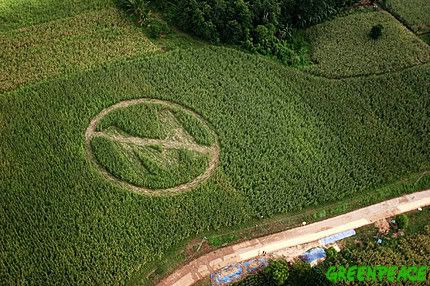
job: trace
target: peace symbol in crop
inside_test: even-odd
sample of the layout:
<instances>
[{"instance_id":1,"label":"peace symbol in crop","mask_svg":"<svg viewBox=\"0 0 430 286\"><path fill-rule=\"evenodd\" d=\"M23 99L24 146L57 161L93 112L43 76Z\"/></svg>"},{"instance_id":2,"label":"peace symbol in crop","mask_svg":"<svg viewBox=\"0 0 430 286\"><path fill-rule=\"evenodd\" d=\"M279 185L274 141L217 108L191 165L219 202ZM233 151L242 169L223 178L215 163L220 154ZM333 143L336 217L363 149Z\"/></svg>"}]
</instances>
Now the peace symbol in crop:
<instances>
[{"instance_id":1,"label":"peace symbol in crop","mask_svg":"<svg viewBox=\"0 0 430 286\"><path fill-rule=\"evenodd\" d=\"M171 102L153 99L143 98L132 100L122 101L103 110L92 120L85 133L86 149L88 157L106 178L136 192L150 194L158 194L178 192L192 189L208 178L217 167L219 160L219 147L216 135L203 118L194 112L179 105Z\"/></svg>"}]
</instances>

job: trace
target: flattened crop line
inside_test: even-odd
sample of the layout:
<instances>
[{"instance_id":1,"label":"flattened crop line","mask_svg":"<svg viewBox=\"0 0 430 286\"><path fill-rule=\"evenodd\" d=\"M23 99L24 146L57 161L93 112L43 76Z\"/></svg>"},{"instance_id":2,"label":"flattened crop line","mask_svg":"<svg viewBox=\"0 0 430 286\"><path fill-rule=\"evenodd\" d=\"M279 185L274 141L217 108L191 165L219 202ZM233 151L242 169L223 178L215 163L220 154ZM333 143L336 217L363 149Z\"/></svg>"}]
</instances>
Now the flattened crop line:
<instances>
[{"instance_id":1,"label":"flattened crop line","mask_svg":"<svg viewBox=\"0 0 430 286\"><path fill-rule=\"evenodd\" d=\"M204 154L209 154L213 152L213 148L211 147L188 143L185 143L177 141L164 140L133 137L132 136L128 137L120 135L114 134L116 135L110 135L103 132L93 132L93 137L97 136L112 140L117 142L124 143L132 144L144 147L150 145L160 145L167 149L185 149L196 152Z\"/></svg>"},{"instance_id":2,"label":"flattened crop line","mask_svg":"<svg viewBox=\"0 0 430 286\"><path fill-rule=\"evenodd\" d=\"M204 118L178 104L172 102L148 98L139 98L141 99L125 100L104 109L92 119L88 127L85 132L85 146L87 159L110 181L136 193L156 196L177 194L178 193L191 190L198 186L202 182L209 178L219 164L219 158L220 150L218 140L216 134L209 127L210 126ZM208 154L210 158L208 165L205 171L190 182L166 189L151 189L135 185L121 180L114 176L98 163L91 149L91 140L97 136L106 138L120 143L133 144L139 146L160 145L167 149L185 149L197 152L203 154ZM189 142L183 142L168 140L141 138L116 134L108 134L96 131L97 124L102 118L112 111L118 109L137 104L148 104L146 103L158 104L169 108L174 107L181 109L191 114L203 122L209 129L213 136L215 141L211 146L204 146Z\"/></svg>"}]
</instances>

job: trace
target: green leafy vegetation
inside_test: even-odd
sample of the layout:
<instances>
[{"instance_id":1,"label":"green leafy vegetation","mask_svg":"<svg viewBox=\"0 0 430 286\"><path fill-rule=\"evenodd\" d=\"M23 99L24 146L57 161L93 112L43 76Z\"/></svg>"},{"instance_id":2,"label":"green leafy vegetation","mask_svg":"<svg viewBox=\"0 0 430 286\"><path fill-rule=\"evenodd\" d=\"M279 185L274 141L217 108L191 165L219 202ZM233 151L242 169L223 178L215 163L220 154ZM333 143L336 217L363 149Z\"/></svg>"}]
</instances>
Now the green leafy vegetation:
<instances>
[{"instance_id":1,"label":"green leafy vegetation","mask_svg":"<svg viewBox=\"0 0 430 286\"><path fill-rule=\"evenodd\" d=\"M150 189L162 189L171 188L191 181L203 173L209 166L209 154L185 149L189 144L193 149L194 143L211 146L214 141L212 134L195 115L173 106L169 107L170 103L162 104L145 102L115 109L103 116L96 126L96 131L91 140L91 146L98 163L116 178L123 180L133 185ZM161 145L166 141L181 144L178 148L172 148ZM153 143L144 143L147 139L157 140Z\"/></svg>"},{"instance_id":2,"label":"green leafy vegetation","mask_svg":"<svg viewBox=\"0 0 430 286\"><path fill-rule=\"evenodd\" d=\"M149 2L145 0L118 0L118 6L133 16L136 22L139 26L142 26L146 24L150 18L151 14L151 11L149 7Z\"/></svg>"},{"instance_id":3,"label":"green leafy vegetation","mask_svg":"<svg viewBox=\"0 0 430 286\"><path fill-rule=\"evenodd\" d=\"M273 260L271 261L270 261L268 266L264 269L264 274L271 282L272 283L278 286L280 286L284 285L288 278L289 274L289 268L288 263L284 260Z\"/></svg>"},{"instance_id":4,"label":"green leafy vegetation","mask_svg":"<svg viewBox=\"0 0 430 286\"><path fill-rule=\"evenodd\" d=\"M429 1L425 0L411 0L407 1L397 0L380 0L382 6L389 11L403 22L410 28L415 32L420 34L430 32L430 5Z\"/></svg>"},{"instance_id":5,"label":"green leafy vegetation","mask_svg":"<svg viewBox=\"0 0 430 286\"><path fill-rule=\"evenodd\" d=\"M332 78L341 78L347 76L353 76L389 72L430 61L430 51L427 45L404 27L394 18L385 12L368 10L369 11L357 12L308 28L307 34L312 46L311 59L315 64L306 69L310 72ZM383 34L376 42L367 36L372 26L382 24L384 28Z\"/></svg>"},{"instance_id":6,"label":"green leafy vegetation","mask_svg":"<svg viewBox=\"0 0 430 286\"><path fill-rule=\"evenodd\" d=\"M124 133L130 136L157 139L165 139L168 135L168 129L159 118L162 108L162 106L155 104L139 104L117 109L110 112L100 119L96 127L96 131L107 131L110 129L116 129L119 133Z\"/></svg>"},{"instance_id":7,"label":"green leafy vegetation","mask_svg":"<svg viewBox=\"0 0 430 286\"><path fill-rule=\"evenodd\" d=\"M171 33L171 29L170 28L166 22L160 19L155 18L151 18L148 22L146 26L147 34L148 32L149 37L153 39L157 39L170 33Z\"/></svg>"},{"instance_id":8,"label":"green leafy vegetation","mask_svg":"<svg viewBox=\"0 0 430 286\"><path fill-rule=\"evenodd\" d=\"M230 235L222 236L212 235L207 238L209 245L216 247L222 246L234 241L238 239L235 235Z\"/></svg>"},{"instance_id":9,"label":"green leafy vegetation","mask_svg":"<svg viewBox=\"0 0 430 286\"><path fill-rule=\"evenodd\" d=\"M404 214L396 216L395 220L398 228L401 229L406 229L409 225L409 218Z\"/></svg>"}]
</instances>

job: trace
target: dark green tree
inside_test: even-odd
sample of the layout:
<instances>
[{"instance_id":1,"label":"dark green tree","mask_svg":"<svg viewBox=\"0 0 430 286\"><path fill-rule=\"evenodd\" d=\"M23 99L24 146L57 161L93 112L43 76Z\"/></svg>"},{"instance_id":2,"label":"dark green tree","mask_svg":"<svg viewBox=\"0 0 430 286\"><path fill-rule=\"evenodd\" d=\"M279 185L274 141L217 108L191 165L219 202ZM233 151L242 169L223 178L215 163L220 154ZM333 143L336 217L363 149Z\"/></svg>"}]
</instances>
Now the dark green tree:
<instances>
[{"instance_id":1,"label":"dark green tree","mask_svg":"<svg viewBox=\"0 0 430 286\"><path fill-rule=\"evenodd\" d=\"M382 36L383 26L380 24L376 25L374 25L371 29L369 33L369 35L372 39L376 40L380 38Z\"/></svg>"},{"instance_id":2,"label":"dark green tree","mask_svg":"<svg viewBox=\"0 0 430 286\"><path fill-rule=\"evenodd\" d=\"M270 261L269 266L264 269L264 273L268 280L272 281L275 285L280 286L284 285L289 275L289 268L288 263L284 260L274 260Z\"/></svg>"}]
</instances>

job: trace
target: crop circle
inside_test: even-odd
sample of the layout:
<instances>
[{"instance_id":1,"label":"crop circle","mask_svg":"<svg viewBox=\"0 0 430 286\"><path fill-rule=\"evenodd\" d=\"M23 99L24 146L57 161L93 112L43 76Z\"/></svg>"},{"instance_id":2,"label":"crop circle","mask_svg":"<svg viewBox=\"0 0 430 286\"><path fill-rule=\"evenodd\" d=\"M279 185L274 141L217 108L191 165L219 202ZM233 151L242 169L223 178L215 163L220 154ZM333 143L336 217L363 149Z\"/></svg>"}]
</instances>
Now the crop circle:
<instances>
[{"instance_id":1,"label":"crop circle","mask_svg":"<svg viewBox=\"0 0 430 286\"><path fill-rule=\"evenodd\" d=\"M172 102L155 99L143 98L139 99L122 101L103 110L95 117L91 121L85 133L86 152L89 159L106 178L134 192L154 195L180 192L190 190L209 178L216 168L219 162L219 146L216 134L201 116L192 111Z\"/></svg>"}]
</instances>

